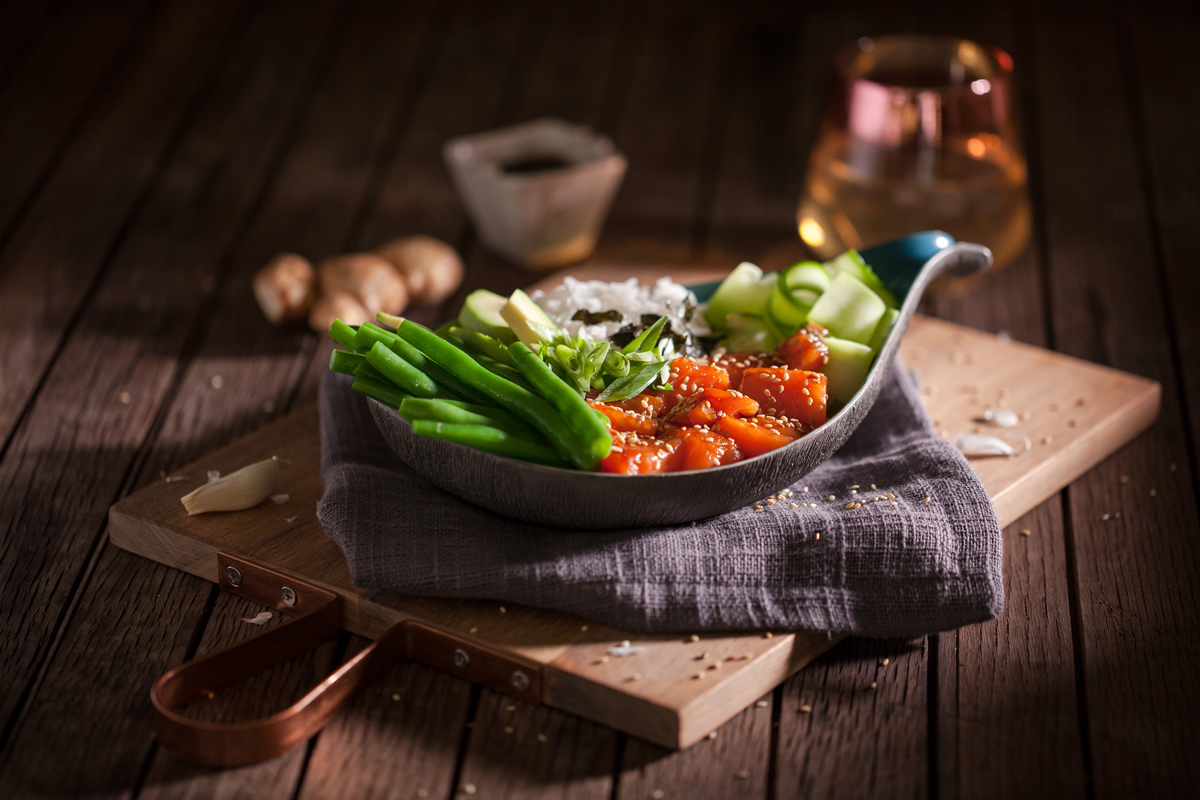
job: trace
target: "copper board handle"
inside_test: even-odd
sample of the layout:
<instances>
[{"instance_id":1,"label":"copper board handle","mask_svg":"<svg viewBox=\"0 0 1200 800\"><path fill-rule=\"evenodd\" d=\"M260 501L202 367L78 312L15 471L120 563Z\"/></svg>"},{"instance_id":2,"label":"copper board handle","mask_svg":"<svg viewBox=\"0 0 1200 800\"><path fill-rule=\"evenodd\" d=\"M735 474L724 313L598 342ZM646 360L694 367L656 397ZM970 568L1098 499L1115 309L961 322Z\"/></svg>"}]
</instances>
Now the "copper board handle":
<instances>
[{"instance_id":1,"label":"copper board handle","mask_svg":"<svg viewBox=\"0 0 1200 800\"><path fill-rule=\"evenodd\" d=\"M221 553L217 554L222 588L297 615L283 625L172 669L160 677L150 692L158 743L180 759L203 766L230 767L260 762L284 753L316 734L351 696L406 654L406 622L398 623L289 707L270 716L244 722L220 723L190 719L177 712L180 707L317 646L337 636L341 628L341 601L335 594Z\"/></svg>"},{"instance_id":2,"label":"copper board handle","mask_svg":"<svg viewBox=\"0 0 1200 800\"><path fill-rule=\"evenodd\" d=\"M194 720L179 713L181 707L294 656L313 649L338 635L342 620L341 600L336 594L228 554L218 552L219 587L295 616L280 626L174 668L161 676L150 691L157 737L164 748L182 760L208 767L233 767L259 762L281 755L319 732L346 700L396 662L406 657L535 704L541 702L541 666L523 658L511 656L461 636L407 619L396 624L289 707L271 716L243 722L223 723Z\"/></svg>"}]
</instances>

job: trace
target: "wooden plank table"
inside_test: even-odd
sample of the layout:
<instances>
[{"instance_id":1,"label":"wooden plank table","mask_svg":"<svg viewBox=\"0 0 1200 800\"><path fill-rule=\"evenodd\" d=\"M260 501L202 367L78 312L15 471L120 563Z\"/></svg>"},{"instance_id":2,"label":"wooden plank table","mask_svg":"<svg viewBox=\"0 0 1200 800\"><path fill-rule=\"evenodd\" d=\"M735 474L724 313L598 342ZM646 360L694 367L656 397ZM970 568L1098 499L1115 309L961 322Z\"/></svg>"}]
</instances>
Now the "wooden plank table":
<instances>
[{"instance_id":1,"label":"wooden plank table","mask_svg":"<svg viewBox=\"0 0 1200 800\"><path fill-rule=\"evenodd\" d=\"M293 3L69 1L0 6L0 625L0 796L511 797L1081 796L1193 796L1200 772L1192 722L1200 711L1195 675L1200 577L1197 464L1200 447L1200 324L1190 305L1200 292L1194 261L1200 212L1200 94L1191 51L1200 23L1182 4L988 3L738 4L437 0ZM254 604L215 591L211 583L118 550L106 538L107 507L160 475L313 400L328 344L301 329L275 330L260 317L248 290L250 274L278 249L318 257L419 230L452 241L467 257L467 284L443 306L412 314L430 323L455 310L469 287L505 291L535 280L479 247L440 162L439 146L452 136L548 114L583 122L610 134L632 163L595 260L728 266L743 258L771 264L797 253L792 217L834 47L859 35L883 31L949 32L1001 45L1014 54L1034 213L1034 239L1027 253L971 292L928 300L925 312L1149 377L1163 384L1161 419L1151 430L1004 531L1007 611L996 621L912 641L847 640L693 748L676 754L562 712L525 705L420 665L400 664L306 747L259 766L221 772L190 768L158 749L151 734L147 687L167 667L253 633ZM352 635L244 685L207 711L223 718L251 717L284 705L364 644Z\"/></svg>"}]
</instances>

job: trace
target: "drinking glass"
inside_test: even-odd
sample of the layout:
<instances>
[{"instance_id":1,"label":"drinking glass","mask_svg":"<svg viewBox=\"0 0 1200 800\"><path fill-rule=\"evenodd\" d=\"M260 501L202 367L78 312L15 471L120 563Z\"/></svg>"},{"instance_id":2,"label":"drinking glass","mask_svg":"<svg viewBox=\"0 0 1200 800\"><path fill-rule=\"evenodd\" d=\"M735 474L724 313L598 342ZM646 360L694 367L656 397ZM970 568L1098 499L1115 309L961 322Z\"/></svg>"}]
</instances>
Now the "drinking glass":
<instances>
[{"instance_id":1,"label":"drinking glass","mask_svg":"<svg viewBox=\"0 0 1200 800\"><path fill-rule=\"evenodd\" d=\"M808 169L797 216L799 236L820 258L829 258L849 248L862 248L922 230L941 229L961 240L981 243L992 249L997 266L1013 260L1026 246L1030 233L1030 210L1026 187L1026 164L1019 143L1012 105L1012 58L1001 49L951 37L901 35L862 38L836 55L835 74Z\"/></svg>"}]
</instances>

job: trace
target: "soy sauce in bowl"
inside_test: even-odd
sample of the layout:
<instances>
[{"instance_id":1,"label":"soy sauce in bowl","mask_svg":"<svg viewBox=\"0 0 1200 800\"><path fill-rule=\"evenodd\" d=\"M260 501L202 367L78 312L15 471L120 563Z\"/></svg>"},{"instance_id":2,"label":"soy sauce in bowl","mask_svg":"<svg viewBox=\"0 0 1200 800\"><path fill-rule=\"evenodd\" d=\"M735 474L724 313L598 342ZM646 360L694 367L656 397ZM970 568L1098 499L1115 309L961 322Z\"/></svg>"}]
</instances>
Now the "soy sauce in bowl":
<instances>
[{"instance_id":1,"label":"soy sauce in bowl","mask_svg":"<svg viewBox=\"0 0 1200 800\"><path fill-rule=\"evenodd\" d=\"M507 175L531 175L560 170L572 165L571 161L556 155L548 154L542 155L536 154L521 157L501 163L500 168L501 172Z\"/></svg>"}]
</instances>

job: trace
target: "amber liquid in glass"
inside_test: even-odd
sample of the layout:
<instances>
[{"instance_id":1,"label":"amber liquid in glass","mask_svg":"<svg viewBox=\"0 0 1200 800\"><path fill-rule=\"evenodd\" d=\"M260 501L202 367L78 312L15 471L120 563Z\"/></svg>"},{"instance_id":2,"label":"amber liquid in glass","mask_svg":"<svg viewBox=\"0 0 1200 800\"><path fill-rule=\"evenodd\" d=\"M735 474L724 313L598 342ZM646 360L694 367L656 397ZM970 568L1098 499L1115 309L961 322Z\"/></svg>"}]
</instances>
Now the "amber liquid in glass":
<instances>
[{"instance_id":1,"label":"amber liquid in glass","mask_svg":"<svg viewBox=\"0 0 1200 800\"><path fill-rule=\"evenodd\" d=\"M896 151L878 148L870 143L849 141L845 135L827 136L812 157L806 190L799 205L798 224L802 239L824 260L850 248L861 248L923 230L943 229L959 240L981 243L992 249L997 265L1009 262L1019 254L1029 239L1030 209L1025 187L1025 164L1022 156L995 137L983 135L945 142L941 151ZM928 178L920 177L923 160L931 162Z\"/></svg>"},{"instance_id":2,"label":"amber liquid in glass","mask_svg":"<svg viewBox=\"0 0 1200 800\"><path fill-rule=\"evenodd\" d=\"M942 229L960 240L984 244L993 251L995 264L1004 265L1017 257L1029 241L1031 213L1026 188L1026 166L1010 115L1008 73L1012 63L1003 52L953 38L900 36L861 40L847 51L810 160L797 215L799 236L820 258L830 258L849 248L863 248L923 230Z\"/></svg>"}]
</instances>

